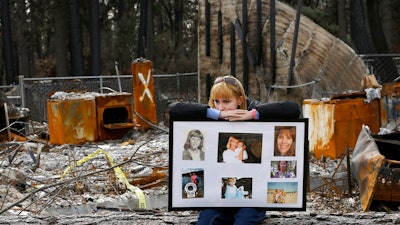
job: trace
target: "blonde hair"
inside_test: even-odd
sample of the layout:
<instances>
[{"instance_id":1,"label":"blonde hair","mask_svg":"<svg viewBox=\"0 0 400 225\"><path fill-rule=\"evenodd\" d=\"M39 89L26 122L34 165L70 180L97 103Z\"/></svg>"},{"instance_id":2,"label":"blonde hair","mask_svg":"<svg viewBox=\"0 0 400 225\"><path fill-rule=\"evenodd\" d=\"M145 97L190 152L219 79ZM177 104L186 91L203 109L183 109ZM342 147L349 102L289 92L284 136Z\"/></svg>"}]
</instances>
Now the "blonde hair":
<instances>
[{"instance_id":1,"label":"blonde hair","mask_svg":"<svg viewBox=\"0 0 400 225\"><path fill-rule=\"evenodd\" d=\"M232 145L231 147L231 140L235 140L240 141L240 138L235 136L230 136L226 145L227 149L231 149Z\"/></svg>"},{"instance_id":2,"label":"blonde hair","mask_svg":"<svg viewBox=\"0 0 400 225\"><path fill-rule=\"evenodd\" d=\"M229 76L219 77L215 78L217 79L221 78L225 80L223 80L213 85L210 92L209 105L211 108L215 108L214 99L219 98L228 99L232 97L239 99L242 95L244 99L239 107L241 109L247 109L247 105L245 92L243 87L240 81L236 78L232 76L228 75ZM225 79L233 79L236 82L232 83L230 82L226 82Z\"/></svg>"},{"instance_id":3,"label":"blonde hair","mask_svg":"<svg viewBox=\"0 0 400 225\"><path fill-rule=\"evenodd\" d=\"M236 178L234 177L229 177L228 180L229 183L231 181L236 182Z\"/></svg>"}]
</instances>

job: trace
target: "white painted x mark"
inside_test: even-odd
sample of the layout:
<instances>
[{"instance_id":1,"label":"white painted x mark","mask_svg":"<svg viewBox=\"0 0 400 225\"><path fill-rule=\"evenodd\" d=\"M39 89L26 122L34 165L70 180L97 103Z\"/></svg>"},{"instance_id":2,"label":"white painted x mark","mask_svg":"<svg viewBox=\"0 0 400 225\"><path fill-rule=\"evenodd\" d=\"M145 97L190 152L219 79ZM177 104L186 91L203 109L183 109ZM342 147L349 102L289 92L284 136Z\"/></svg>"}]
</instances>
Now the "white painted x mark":
<instances>
[{"instance_id":1,"label":"white painted x mark","mask_svg":"<svg viewBox=\"0 0 400 225\"><path fill-rule=\"evenodd\" d=\"M151 72L151 71L149 68L146 80L141 72L138 73L139 78L144 86L144 90L142 94L139 99L141 101L143 101L145 94L150 99L153 104L153 98L148 86L149 84Z\"/></svg>"}]
</instances>

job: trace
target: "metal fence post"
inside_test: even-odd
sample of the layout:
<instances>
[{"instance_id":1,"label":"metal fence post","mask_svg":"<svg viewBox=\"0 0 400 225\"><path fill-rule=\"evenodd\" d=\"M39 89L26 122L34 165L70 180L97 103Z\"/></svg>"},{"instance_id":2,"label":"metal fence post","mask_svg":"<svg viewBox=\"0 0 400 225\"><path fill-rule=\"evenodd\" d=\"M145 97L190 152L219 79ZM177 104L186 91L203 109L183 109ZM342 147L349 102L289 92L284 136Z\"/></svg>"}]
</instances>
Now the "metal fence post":
<instances>
[{"instance_id":1,"label":"metal fence post","mask_svg":"<svg viewBox=\"0 0 400 225\"><path fill-rule=\"evenodd\" d=\"M21 98L21 105L24 109L26 107L25 98L24 82L24 77L23 75L19 75L19 90Z\"/></svg>"},{"instance_id":2,"label":"metal fence post","mask_svg":"<svg viewBox=\"0 0 400 225\"><path fill-rule=\"evenodd\" d=\"M177 88L178 96L177 96L179 100L181 97L180 89L181 91L180 84L180 77L178 72L176 75L177 83Z\"/></svg>"}]
</instances>

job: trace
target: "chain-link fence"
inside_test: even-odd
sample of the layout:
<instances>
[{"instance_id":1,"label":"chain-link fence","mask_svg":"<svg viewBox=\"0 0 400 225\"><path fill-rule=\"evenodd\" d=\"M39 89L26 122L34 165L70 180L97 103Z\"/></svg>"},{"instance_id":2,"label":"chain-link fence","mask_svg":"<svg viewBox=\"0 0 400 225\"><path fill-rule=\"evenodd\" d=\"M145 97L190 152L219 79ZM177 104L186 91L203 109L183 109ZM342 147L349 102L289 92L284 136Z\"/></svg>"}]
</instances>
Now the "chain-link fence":
<instances>
[{"instance_id":1,"label":"chain-link fence","mask_svg":"<svg viewBox=\"0 0 400 225\"><path fill-rule=\"evenodd\" d=\"M132 75L115 75L111 76L93 76L71 77L30 78L20 76L18 85L0 86L0 89L5 92L11 89L18 89L16 96L7 96L8 98L17 97L22 101L21 106L30 110L30 119L39 122L47 122L47 100L53 93L58 91L73 92L93 92L106 93L112 91L118 91L133 93L132 82ZM194 72L195 73L154 75L155 96L156 102L157 116L158 122L164 122L168 104L175 101L183 101L198 102L198 73ZM384 73L396 78L390 81L399 81L400 77L398 76L400 65L400 55L383 55L376 54L374 55L360 55L369 69L374 75L377 71L387 71ZM390 61L393 63L379 63L383 61ZM377 77L379 82L382 84L380 77Z\"/></svg>"},{"instance_id":2,"label":"chain-link fence","mask_svg":"<svg viewBox=\"0 0 400 225\"><path fill-rule=\"evenodd\" d=\"M18 89L18 93L21 98L21 107L29 109L30 120L40 122L47 122L47 101L53 93L60 91L81 93L86 92L91 92L106 93L115 91L133 93L132 80L132 75L94 76L70 77L33 78L25 78L21 75L19 79L20 83L14 87ZM198 90L197 85L198 73L186 73L184 74L172 74L154 75L155 98L157 114L157 120L162 123L165 119L165 115L168 105L173 102L178 100L195 102L198 98L197 97ZM11 86L5 86L8 88Z\"/></svg>"},{"instance_id":3,"label":"chain-link fence","mask_svg":"<svg viewBox=\"0 0 400 225\"><path fill-rule=\"evenodd\" d=\"M364 55L359 55L367 66L371 74L375 74L375 75L377 79L380 83L385 83L389 82L398 81L400 78L400 54L362 54Z\"/></svg>"}]
</instances>

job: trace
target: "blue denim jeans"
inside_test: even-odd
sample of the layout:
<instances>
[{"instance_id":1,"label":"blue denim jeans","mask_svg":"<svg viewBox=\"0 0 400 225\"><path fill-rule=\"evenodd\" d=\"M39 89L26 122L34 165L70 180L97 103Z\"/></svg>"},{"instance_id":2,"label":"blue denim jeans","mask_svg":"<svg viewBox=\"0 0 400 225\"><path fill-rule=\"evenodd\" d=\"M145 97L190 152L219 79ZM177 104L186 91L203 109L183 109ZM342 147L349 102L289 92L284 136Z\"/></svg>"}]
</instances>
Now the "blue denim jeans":
<instances>
[{"instance_id":1,"label":"blue denim jeans","mask_svg":"<svg viewBox=\"0 0 400 225\"><path fill-rule=\"evenodd\" d=\"M265 218L266 211L264 210L253 208L225 208L223 209L205 209L201 211L198 218L197 225L226 225L230 224L235 225L259 225Z\"/></svg>"}]
</instances>

